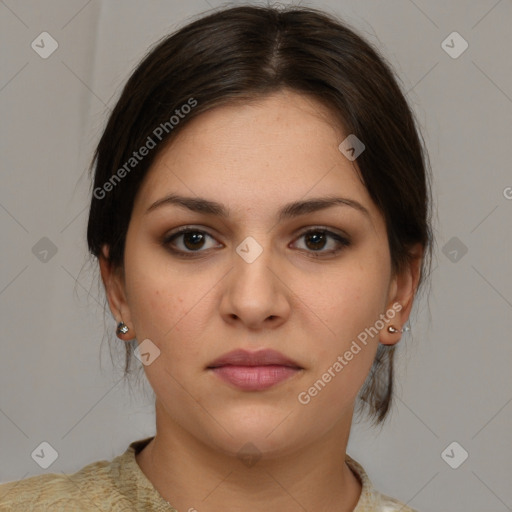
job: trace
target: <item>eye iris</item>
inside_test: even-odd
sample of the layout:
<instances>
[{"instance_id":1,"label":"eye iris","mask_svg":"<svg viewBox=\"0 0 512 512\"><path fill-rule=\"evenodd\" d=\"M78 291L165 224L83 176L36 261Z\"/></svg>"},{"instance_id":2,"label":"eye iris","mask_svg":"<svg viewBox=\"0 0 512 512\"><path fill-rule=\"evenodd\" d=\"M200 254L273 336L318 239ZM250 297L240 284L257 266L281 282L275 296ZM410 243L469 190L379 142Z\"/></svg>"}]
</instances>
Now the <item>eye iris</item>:
<instances>
[{"instance_id":1,"label":"eye iris","mask_svg":"<svg viewBox=\"0 0 512 512\"><path fill-rule=\"evenodd\" d=\"M198 243L200 247L204 241L204 236L202 233L196 232L190 232L188 233L184 233L183 235L183 239L185 246L189 249L196 249L201 248L196 246ZM191 240L192 246L192 248L188 242L190 240Z\"/></svg>"},{"instance_id":2,"label":"eye iris","mask_svg":"<svg viewBox=\"0 0 512 512\"><path fill-rule=\"evenodd\" d=\"M314 232L316 233L311 233L306 235L306 245L311 240L313 241L313 245L314 245L313 249L322 249L325 244L325 234L320 232ZM317 245L319 245L322 247L317 247Z\"/></svg>"}]
</instances>

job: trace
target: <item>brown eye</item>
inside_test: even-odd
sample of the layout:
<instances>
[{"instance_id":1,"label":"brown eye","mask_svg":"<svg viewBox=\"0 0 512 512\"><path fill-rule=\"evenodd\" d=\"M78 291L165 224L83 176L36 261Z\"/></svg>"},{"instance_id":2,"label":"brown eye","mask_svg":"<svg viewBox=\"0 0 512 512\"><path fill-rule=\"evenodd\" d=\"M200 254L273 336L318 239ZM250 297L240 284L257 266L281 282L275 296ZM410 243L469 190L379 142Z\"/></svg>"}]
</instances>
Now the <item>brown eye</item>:
<instances>
[{"instance_id":1,"label":"brown eye","mask_svg":"<svg viewBox=\"0 0 512 512\"><path fill-rule=\"evenodd\" d=\"M178 253L185 256L194 255L194 253L206 252L205 245L208 238L214 239L209 234L201 230L184 227L165 237L162 244L174 253Z\"/></svg>"},{"instance_id":2,"label":"brown eye","mask_svg":"<svg viewBox=\"0 0 512 512\"><path fill-rule=\"evenodd\" d=\"M201 248L205 241L205 237L203 233L199 232L191 232L193 231L182 234L183 238L183 242L186 248L192 250L196 250Z\"/></svg>"},{"instance_id":3,"label":"brown eye","mask_svg":"<svg viewBox=\"0 0 512 512\"><path fill-rule=\"evenodd\" d=\"M301 234L299 238L304 238L305 242L306 250L314 256L331 255L337 253L345 247L349 247L351 243L349 239L325 229L314 228L316 229L311 229ZM329 245L331 247L327 250L323 250ZM329 239L332 242L329 244Z\"/></svg>"},{"instance_id":4,"label":"brown eye","mask_svg":"<svg viewBox=\"0 0 512 512\"><path fill-rule=\"evenodd\" d=\"M306 244L310 249L314 250L318 250L323 248L327 242L327 238L324 233L320 232L313 232L305 235Z\"/></svg>"}]
</instances>

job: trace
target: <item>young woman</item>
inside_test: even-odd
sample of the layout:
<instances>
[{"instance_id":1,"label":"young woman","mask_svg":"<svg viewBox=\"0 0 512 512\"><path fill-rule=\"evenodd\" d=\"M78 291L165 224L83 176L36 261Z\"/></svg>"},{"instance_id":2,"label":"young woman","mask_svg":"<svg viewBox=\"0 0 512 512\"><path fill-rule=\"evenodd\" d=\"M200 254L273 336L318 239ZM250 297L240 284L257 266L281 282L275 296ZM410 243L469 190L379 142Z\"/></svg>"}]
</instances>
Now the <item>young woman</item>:
<instances>
[{"instance_id":1,"label":"young woman","mask_svg":"<svg viewBox=\"0 0 512 512\"><path fill-rule=\"evenodd\" d=\"M384 421L392 402L393 358L418 291L428 271L432 243L428 167L415 120L391 70L377 51L341 21L313 8L270 8L245 6L221 10L194 21L155 46L129 78L94 154L94 177L87 237L91 253L97 258L118 337L126 342L126 373L135 352L156 396L156 435L131 443L125 453L110 461L96 461L72 475L44 474L0 486L1 510L222 511L412 511L408 506L375 490L363 468L345 453L354 413L360 405L377 423Z\"/></svg>"}]
</instances>

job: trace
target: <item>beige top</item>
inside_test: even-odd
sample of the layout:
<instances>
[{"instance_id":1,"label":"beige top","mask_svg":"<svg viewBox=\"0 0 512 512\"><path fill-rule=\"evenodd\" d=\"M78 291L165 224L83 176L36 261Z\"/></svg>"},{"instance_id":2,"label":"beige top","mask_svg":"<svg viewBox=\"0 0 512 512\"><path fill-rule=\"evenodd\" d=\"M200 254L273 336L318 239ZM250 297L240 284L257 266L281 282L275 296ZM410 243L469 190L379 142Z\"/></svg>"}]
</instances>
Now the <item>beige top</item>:
<instances>
[{"instance_id":1,"label":"beige top","mask_svg":"<svg viewBox=\"0 0 512 512\"><path fill-rule=\"evenodd\" d=\"M48 473L6 483L0 485L0 511L5 512L71 512L98 511L121 512L135 511L146 512L177 512L158 492L139 467L135 457L154 437L150 437L132 442L124 453L109 461L104 460L91 463L74 474ZM354 512L415 512L414 510L396 500L382 494L374 489L364 469L354 460L347 455L346 462L362 483L362 491Z\"/></svg>"}]
</instances>

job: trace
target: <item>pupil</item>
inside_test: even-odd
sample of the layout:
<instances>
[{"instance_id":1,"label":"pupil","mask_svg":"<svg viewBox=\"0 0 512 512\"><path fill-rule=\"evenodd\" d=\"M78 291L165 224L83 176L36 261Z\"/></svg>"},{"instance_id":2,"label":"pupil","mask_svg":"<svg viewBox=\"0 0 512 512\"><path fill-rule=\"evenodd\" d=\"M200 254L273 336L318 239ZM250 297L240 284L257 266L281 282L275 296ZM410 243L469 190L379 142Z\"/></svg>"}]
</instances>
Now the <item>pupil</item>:
<instances>
[{"instance_id":1,"label":"pupil","mask_svg":"<svg viewBox=\"0 0 512 512\"><path fill-rule=\"evenodd\" d=\"M193 233L186 233L184 236L184 240L185 246L189 249L196 249L195 245L198 244L200 245L203 240L203 236L201 233L195 232ZM186 242L189 240L192 239L192 247L189 246L190 244Z\"/></svg>"},{"instance_id":2,"label":"pupil","mask_svg":"<svg viewBox=\"0 0 512 512\"><path fill-rule=\"evenodd\" d=\"M308 241L312 239L318 239L315 241L313 241L313 245L315 245L314 249L319 249L323 247L323 243L325 242L325 235L323 234L315 234L317 233L313 234L307 235L307 239ZM318 248L317 245L321 245Z\"/></svg>"}]
</instances>

